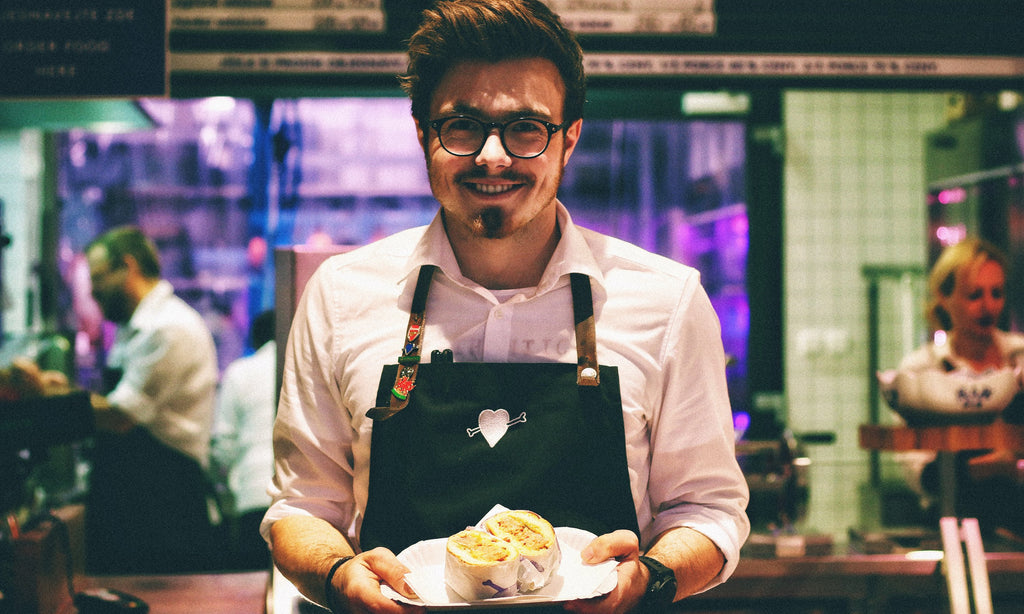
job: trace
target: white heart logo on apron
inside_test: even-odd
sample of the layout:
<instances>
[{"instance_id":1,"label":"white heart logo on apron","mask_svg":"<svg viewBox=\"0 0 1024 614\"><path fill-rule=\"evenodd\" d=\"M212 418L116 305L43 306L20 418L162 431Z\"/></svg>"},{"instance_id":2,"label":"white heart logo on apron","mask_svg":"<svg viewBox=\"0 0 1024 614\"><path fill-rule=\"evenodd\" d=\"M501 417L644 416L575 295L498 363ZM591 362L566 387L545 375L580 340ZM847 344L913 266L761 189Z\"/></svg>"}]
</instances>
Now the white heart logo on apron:
<instances>
[{"instance_id":1,"label":"white heart logo on apron","mask_svg":"<svg viewBox=\"0 0 1024 614\"><path fill-rule=\"evenodd\" d=\"M517 418L511 421L507 410L503 409L494 410L486 409L480 412L478 419L478 427L466 429L468 436L472 437L478 433L482 434L488 445L492 448L505 434L511 425L519 423L526 422L526 412L522 412Z\"/></svg>"}]
</instances>

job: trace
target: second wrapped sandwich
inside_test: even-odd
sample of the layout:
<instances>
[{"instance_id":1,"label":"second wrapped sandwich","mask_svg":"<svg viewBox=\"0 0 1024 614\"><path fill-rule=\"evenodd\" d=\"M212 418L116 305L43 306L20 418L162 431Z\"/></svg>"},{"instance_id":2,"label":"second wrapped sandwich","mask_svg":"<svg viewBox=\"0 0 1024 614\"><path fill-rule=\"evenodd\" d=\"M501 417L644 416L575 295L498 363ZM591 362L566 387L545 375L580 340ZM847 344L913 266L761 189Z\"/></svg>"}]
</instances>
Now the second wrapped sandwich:
<instances>
[{"instance_id":1,"label":"second wrapped sandwich","mask_svg":"<svg viewBox=\"0 0 1024 614\"><path fill-rule=\"evenodd\" d=\"M518 582L520 592L532 591L540 588L547 584L560 563L561 557L559 545L552 525L545 519L532 511L522 510L510 510L493 515L486 519L485 526L489 533L513 546L522 558Z\"/></svg>"}]
</instances>

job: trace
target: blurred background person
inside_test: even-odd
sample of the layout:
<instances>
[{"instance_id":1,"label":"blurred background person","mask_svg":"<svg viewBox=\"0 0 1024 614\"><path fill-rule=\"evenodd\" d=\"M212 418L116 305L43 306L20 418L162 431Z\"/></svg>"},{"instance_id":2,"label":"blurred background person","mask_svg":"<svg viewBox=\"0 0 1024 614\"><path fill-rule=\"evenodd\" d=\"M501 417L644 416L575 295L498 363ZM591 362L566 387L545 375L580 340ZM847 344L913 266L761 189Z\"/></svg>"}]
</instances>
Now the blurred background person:
<instances>
[{"instance_id":1,"label":"blurred background person","mask_svg":"<svg viewBox=\"0 0 1024 614\"><path fill-rule=\"evenodd\" d=\"M929 301L926 314L936 333L934 340L914 350L902 360L899 370L919 370L936 369L947 373L959 372L979 375L1005 368L1023 369L1024 334L1002 330L1000 326L1006 301L1007 258L997 247L981 239L968 238L945 249L931 270L928 281ZM956 459L956 508L959 515L978 518L983 530L1005 529L1024 536L1024 500L1018 467L1019 454L1012 450L984 450L958 453ZM909 483L931 503L941 490L939 465L934 452L903 453L899 459L909 473ZM1020 400L1020 395L1003 413L1009 419Z\"/></svg>"},{"instance_id":2,"label":"blurred background person","mask_svg":"<svg viewBox=\"0 0 1024 614\"><path fill-rule=\"evenodd\" d=\"M103 372L103 395L93 394L97 428L86 508L87 569L91 573L157 573L207 569L219 566L217 558L223 550L216 541L217 521L210 484L206 476L218 373L214 341L200 314L175 295L171 283L161 278L160 260L153 244L137 227L123 226L104 233L86 246L92 293L106 319L118 326Z\"/></svg>"},{"instance_id":3,"label":"blurred background person","mask_svg":"<svg viewBox=\"0 0 1024 614\"><path fill-rule=\"evenodd\" d=\"M269 550L259 531L259 525L270 503L267 487L273 472L272 434L276 400L276 365L275 314L272 309L259 314L251 323L249 339L254 352L233 362L226 368L221 381L215 417L211 453L212 468L226 489L232 538L231 556L227 566L239 569L268 569L270 564Z\"/></svg>"}]
</instances>

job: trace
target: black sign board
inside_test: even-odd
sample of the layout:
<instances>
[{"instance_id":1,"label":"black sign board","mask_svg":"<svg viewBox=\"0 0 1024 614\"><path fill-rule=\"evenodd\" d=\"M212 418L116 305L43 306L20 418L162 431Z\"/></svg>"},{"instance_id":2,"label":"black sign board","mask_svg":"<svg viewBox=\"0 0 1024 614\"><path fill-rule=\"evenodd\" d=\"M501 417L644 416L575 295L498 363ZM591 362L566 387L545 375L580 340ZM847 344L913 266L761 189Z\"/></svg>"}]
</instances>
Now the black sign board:
<instances>
[{"instance_id":1,"label":"black sign board","mask_svg":"<svg viewBox=\"0 0 1024 614\"><path fill-rule=\"evenodd\" d=\"M166 59L166 2L159 0L0 0L0 97L44 98L49 97L123 97L162 96L167 94Z\"/></svg>"}]
</instances>

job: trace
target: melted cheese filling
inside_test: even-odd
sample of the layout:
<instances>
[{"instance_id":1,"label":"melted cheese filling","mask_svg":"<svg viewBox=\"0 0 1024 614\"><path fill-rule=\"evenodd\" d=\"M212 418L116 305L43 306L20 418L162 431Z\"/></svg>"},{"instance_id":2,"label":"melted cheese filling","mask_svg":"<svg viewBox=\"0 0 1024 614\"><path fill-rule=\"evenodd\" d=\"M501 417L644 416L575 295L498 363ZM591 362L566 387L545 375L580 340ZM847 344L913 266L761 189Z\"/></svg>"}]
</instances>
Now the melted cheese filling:
<instances>
[{"instance_id":1,"label":"melted cheese filling","mask_svg":"<svg viewBox=\"0 0 1024 614\"><path fill-rule=\"evenodd\" d=\"M497 520L497 525L503 532L511 537L514 542L532 550L538 550L543 549L549 546L549 540L544 534L523 522L517 519L509 517L503 517Z\"/></svg>"},{"instance_id":2,"label":"melted cheese filling","mask_svg":"<svg viewBox=\"0 0 1024 614\"><path fill-rule=\"evenodd\" d=\"M509 548L497 540L489 538L485 535L477 531L464 531L452 537L453 542L469 551L472 556L480 560L491 561L503 561L508 559L510 554Z\"/></svg>"}]
</instances>

